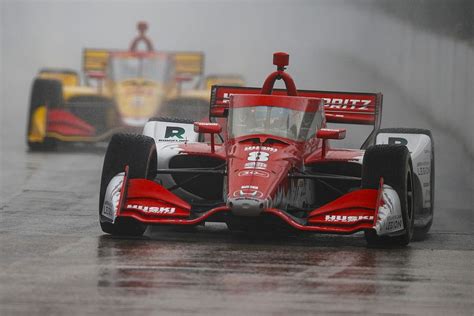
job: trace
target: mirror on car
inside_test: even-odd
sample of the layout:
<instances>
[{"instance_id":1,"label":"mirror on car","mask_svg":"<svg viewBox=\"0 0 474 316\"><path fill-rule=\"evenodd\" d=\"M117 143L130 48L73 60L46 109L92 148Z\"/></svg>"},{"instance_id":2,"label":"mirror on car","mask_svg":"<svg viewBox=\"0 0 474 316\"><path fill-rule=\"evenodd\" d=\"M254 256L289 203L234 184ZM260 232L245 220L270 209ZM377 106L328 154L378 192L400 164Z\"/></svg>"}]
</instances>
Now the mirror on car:
<instances>
[{"instance_id":1,"label":"mirror on car","mask_svg":"<svg viewBox=\"0 0 474 316\"><path fill-rule=\"evenodd\" d=\"M318 129L316 136L318 137L316 138L327 139L344 139L346 135L346 129L335 129L323 128L319 130Z\"/></svg>"},{"instance_id":2,"label":"mirror on car","mask_svg":"<svg viewBox=\"0 0 474 316\"><path fill-rule=\"evenodd\" d=\"M205 122L195 122L194 125L194 131L200 133L216 134L221 132L222 131L222 127L217 123Z\"/></svg>"}]
</instances>

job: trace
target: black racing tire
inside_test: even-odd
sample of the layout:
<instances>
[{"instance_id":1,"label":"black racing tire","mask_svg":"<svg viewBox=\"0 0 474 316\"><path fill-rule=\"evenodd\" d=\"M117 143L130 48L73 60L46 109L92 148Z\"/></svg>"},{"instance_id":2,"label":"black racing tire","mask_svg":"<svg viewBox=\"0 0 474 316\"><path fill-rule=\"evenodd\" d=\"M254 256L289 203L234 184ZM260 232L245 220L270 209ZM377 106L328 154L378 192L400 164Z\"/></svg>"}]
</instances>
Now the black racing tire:
<instances>
[{"instance_id":1,"label":"black racing tire","mask_svg":"<svg viewBox=\"0 0 474 316\"><path fill-rule=\"evenodd\" d=\"M51 138L45 137L43 142L31 142L28 137L31 132L32 122L35 111L41 106L46 106L46 109L60 108L64 105L62 86L61 82L57 80L45 79L36 78L34 81L32 86L27 124L27 131L26 138L29 149L33 151L46 151L55 149L57 144L56 140ZM46 127L47 122L44 122Z\"/></svg>"},{"instance_id":2,"label":"black racing tire","mask_svg":"<svg viewBox=\"0 0 474 316\"><path fill-rule=\"evenodd\" d=\"M431 204L429 208L423 208L423 201L422 188L420 183L416 180L415 187L417 191L415 205L415 222L413 239L418 241L425 239L432 225L434 217L435 188L435 154L433 137L431 131L427 129L413 128L385 128L379 130L376 134L383 133L422 134L429 136L431 143L431 152L430 175L430 198ZM416 218L419 213L427 214L428 219L423 225L417 224Z\"/></svg>"},{"instance_id":3,"label":"black racing tire","mask_svg":"<svg viewBox=\"0 0 474 316\"><path fill-rule=\"evenodd\" d=\"M386 245L403 246L408 245L413 236L414 230L414 192L412 164L410 154L406 146L400 145L376 145L368 148L365 153L363 162L362 173L362 180L361 187L367 189L378 189L380 184L380 178L384 178L384 184L391 186L397 193L400 199L402 217L405 230L404 228L402 235L392 236L378 236L373 228L365 231L365 237L369 246L381 246Z\"/></svg>"},{"instance_id":4,"label":"black racing tire","mask_svg":"<svg viewBox=\"0 0 474 316\"><path fill-rule=\"evenodd\" d=\"M100 192L99 209L100 226L105 233L115 235L142 236L148 226L132 218L119 218L113 223L102 221L102 211L107 187L112 178L119 173L123 172L128 164L128 178L131 179L143 178L151 180L154 176L154 172L157 166L157 161L156 146L153 138L144 135L122 134L115 134L110 141L105 157L102 172Z\"/></svg>"}]
</instances>

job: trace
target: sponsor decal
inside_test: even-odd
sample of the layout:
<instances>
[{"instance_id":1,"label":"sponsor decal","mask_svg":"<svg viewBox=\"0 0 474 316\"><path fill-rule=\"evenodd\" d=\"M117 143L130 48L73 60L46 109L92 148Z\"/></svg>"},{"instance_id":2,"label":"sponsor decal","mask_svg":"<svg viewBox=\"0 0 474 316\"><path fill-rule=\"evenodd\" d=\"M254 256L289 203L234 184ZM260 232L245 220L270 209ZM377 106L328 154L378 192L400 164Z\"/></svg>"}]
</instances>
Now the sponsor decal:
<instances>
[{"instance_id":1,"label":"sponsor decal","mask_svg":"<svg viewBox=\"0 0 474 316\"><path fill-rule=\"evenodd\" d=\"M263 193L257 190L251 189L240 189L242 190L235 191L233 194L234 197L246 197L255 198L259 198L263 197Z\"/></svg>"},{"instance_id":2,"label":"sponsor decal","mask_svg":"<svg viewBox=\"0 0 474 316\"><path fill-rule=\"evenodd\" d=\"M262 162L247 162L249 163L245 163L244 168L247 169L267 169L267 164Z\"/></svg>"},{"instance_id":3,"label":"sponsor decal","mask_svg":"<svg viewBox=\"0 0 474 316\"><path fill-rule=\"evenodd\" d=\"M184 139L183 135L185 134L185 129L181 127L175 126L167 126L165 132L165 139L172 138Z\"/></svg>"},{"instance_id":4,"label":"sponsor decal","mask_svg":"<svg viewBox=\"0 0 474 316\"><path fill-rule=\"evenodd\" d=\"M230 102L230 96L233 94L228 93L224 93L223 96L223 103L225 104Z\"/></svg>"},{"instance_id":5,"label":"sponsor decal","mask_svg":"<svg viewBox=\"0 0 474 316\"><path fill-rule=\"evenodd\" d=\"M243 185L242 184L241 189L253 189L258 190L259 188L258 186L248 185Z\"/></svg>"},{"instance_id":6,"label":"sponsor decal","mask_svg":"<svg viewBox=\"0 0 474 316\"><path fill-rule=\"evenodd\" d=\"M174 214L176 209L173 207L162 207L146 206L134 204L128 204L126 208L129 209L133 209L141 211L146 213L161 214Z\"/></svg>"},{"instance_id":7,"label":"sponsor decal","mask_svg":"<svg viewBox=\"0 0 474 316\"><path fill-rule=\"evenodd\" d=\"M325 221L330 222L354 222L364 220L373 220L374 217L373 216L363 215L356 216L336 215L326 215L325 217Z\"/></svg>"},{"instance_id":8,"label":"sponsor decal","mask_svg":"<svg viewBox=\"0 0 474 316\"><path fill-rule=\"evenodd\" d=\"M416 169L416 173L421 176L421 175L425 175L430 174L430 162L428 161L421 161L423 162L418 162L417 165Z\"/></svg>"},{"instance_id":9,"label":"sponsor decal","mask_svg":"<svg viewBox=\"0 0 474 316\"><path fill-rule=\"evenodd\" d=\"M417 174L421 176L421 175L425 175L430 174L430 167L428 166L423 166L421 167L417 167Z\"/></svg>"},{"instance_id":10,"label":"sponsor decal","mask_svg":"<svg viewBox=\"0 0 474 316\"><path fill-rule=\"evenodd\" d=\"M403 220L401 215L394 215L388 217L385 229L388 231L397 231L403 229Z\"/></svg>"},{"instance_id":11,"label":"sponsor decal","mask_svg":"<svg viewBox=\"0 0 474 316\"><path fill-rule=\"evenodd\" d=\"M181 139L177 140L173 139L158 139L159 142L184 142L184 143L188 141L188 139Z\"/></svg>"},{"instance_id":12,"label":"sponsor decal","mask_svg":"<svg viewBox=\"0 0 474 316\"><path fill-rule=\"evenodd\" d=\"M383 190L383 197L382 202L378 210L378 217L375 226L376 231L379 236L402 230L404 227L401 211L400 201L398 195L394 189L387 185L384 185Z\"/></svg>"},{"instance_id":13,"label":"sponsor decal","mask_svg":"<svg viewBox=\"0 0 474 316\"><path fill-rule=\"evenodd\" d=\"M113 205L109 201L105 201L104 204L103 211L102 209L102 214L103 216L108 218L112 220L114 220L114 216Z\"/></svg>"},{"instance_id":14,"label":"sponsor decal","mask_svg":"<svg viewBox=\"0 0 474 316\"><path fill-rule=\"evenodd\" d=\"M272 147L264 146L248 146L244 148L244 151L267 151L272 152L274 153L278 151L278 149Z\"/></svg>"},{"instance_id":15,"label":"sponsor decal","mask_svg":"<svg viewBox=\"0 0 474 316\"><path fill-rule=\"evenodd\" d=\"M269 173L265 171L257 170L242 170L244 171L240 171L238 174L239 177L248 176L255 176L268 178L269 177Z\"/></svg>"},{"instance_id":16,"label":"sponsor decal","mask_svg":"<svg viewBox=\"0 0 474 316\"><path fill-rule=\"evenodd\" d=\"M253 152L249 152L249 155L247 159L249 161L267 161L269 160L269 156L270 154L266 152L261 152L255 151Z\"/></svg>"},{"instance_id":17,"label":"sponsor decal","mask_svg":"<svg viewBox=\"0 0 474 316\"><path fill-rule=\"evenodd\" d=\"M123 183L124 173L120 173L111 179L107 187L104 202L102 209L101 215L109 221L109 222L114 223L121 195L121 190Z\"/></svg>"},{"instance_id":18,"label":"sponsor decal","mask_svg":"<svg viewBox=\"0 0 474 316\"><path fill-rule=\"evenodd\" d=\"M371 100L350 99L330 98L323 98L325 102L325 108L332 109L337 109L358 110L368 110L368 106L371 104Z\"/></svg>"}]
</instances>

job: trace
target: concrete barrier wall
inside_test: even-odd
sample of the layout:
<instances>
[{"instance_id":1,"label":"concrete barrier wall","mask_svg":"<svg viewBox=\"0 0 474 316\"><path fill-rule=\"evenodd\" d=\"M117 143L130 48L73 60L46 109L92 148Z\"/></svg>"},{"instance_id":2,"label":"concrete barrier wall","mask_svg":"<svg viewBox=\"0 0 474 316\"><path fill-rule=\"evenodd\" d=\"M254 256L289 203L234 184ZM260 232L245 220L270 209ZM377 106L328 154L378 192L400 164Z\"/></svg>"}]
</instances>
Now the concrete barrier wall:
<instances>
[{"instance_id":1,"label":"concrete barrier wall","mask_svg":"<svg viewBox=\"0 0 474 316\"><path fill-rule=\"evenodd\" d=\"M474 134L469 126L473 126L474 116L474 48L469 42L433 32L425 28L418 28L404 20L393 18L389 16L377 14L378 10L372 9L374 13L374 25L384 28L378 32L385 34L382 40L377 42L377 46L371 47L377 54L361 55L364 61L377 67L378 71L388 76L394 85L398 86L407 100L406 106L412 106L440 129L451 134L454 140L462 144L469 156L474 160ZM392 58L386 58L391 54Z\"/></svg>"}]
</instances>

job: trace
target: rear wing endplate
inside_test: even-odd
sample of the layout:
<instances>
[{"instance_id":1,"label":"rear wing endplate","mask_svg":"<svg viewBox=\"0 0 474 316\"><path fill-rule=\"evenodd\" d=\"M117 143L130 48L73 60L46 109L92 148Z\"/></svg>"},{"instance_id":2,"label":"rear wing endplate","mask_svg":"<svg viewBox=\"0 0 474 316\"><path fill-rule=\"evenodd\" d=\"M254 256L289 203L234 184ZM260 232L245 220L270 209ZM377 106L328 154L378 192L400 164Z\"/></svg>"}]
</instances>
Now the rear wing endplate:
<instances>
[{"instance_id":1,"label":"rear wing endplate","mask_svg":"<svg viewBox=\"0 0 474 316\"><path fill-rule=\"evenodd\" d=\"M203 74L204 66L204 53L200 52L174 52L170 54L172 54L174 58L175 66L175 71L177 75L189 76L193 77L196 76L200 76Z\"/></svg>"},{"instance_id":2,"label":"rear wing endplate","mask_svg":"<svg viewBox=\"0 0 474 316\"><path fill-rule=\"evenodd\" d=\"M83 50L83 70L84 74L88 77L105 77L106 73L107 65L110 53L110 50L98 49L91 49L87 48Z\"/></svg>"},{"instance_id":3,"label":"rear wing endplate","mask_svg":"<svg viewBox=\"0 0 474 316\"><path fill-rule=\"evenodd\" d=\"M223 75L209 75L205 78L204 87L205 89L210 90L211 90L213 86L217 85L224 86L237 86L239 87L244 86L245 82L244 78L240 75L236 74L225 74Z\"/></svg>"}]
</instances>

